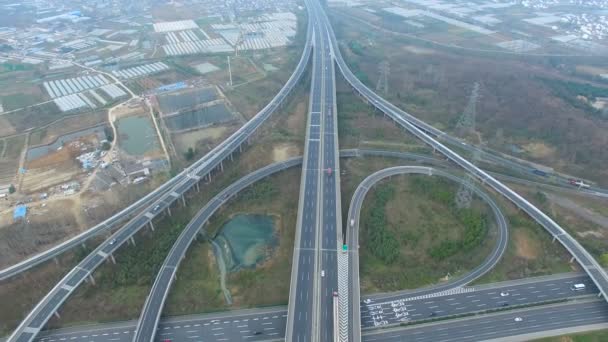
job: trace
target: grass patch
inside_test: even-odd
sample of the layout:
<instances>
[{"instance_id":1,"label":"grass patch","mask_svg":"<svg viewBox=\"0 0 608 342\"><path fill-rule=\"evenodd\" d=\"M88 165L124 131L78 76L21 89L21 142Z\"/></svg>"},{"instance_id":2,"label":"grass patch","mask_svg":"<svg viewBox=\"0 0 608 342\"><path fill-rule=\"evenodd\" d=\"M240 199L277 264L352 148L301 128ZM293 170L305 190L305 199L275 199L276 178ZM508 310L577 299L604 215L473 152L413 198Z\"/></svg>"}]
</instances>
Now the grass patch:
<instances>
[{"instance_id":1,"label":"grass patch","mask_svg":"<svg viewBox=\"0 0 608 342\"><path fill-rule=\"evenodd\" d=\"M6 111L11 110L22 108L34 104L39 103L43 101L43 96L40 94L22 94L17 93L2 97L1 101Z\"/></svg>"},{"instance_id":2,"label":"grass patch","mask_svg":"<svg viewBox=\"0 0 608 342\"><path fill-rule=\"evenodd\" d=\"M18 160L23 150L26 136L24 135L12 136L14 137L4 139L4 143L6 144L6 148L5 153L3 157L6 159L11 159Z\"/></svg>"},{"instance_id":3,"label":"grass patch","mask_svg":"<svg viewBox=\"0 0 608 342\"><path fill-rule=\"evenodd\" d=\"M440 178L413 175L411 176L398 176L379 184L368 194L362 210L361 239L361 261L362 292L367 293L391 291L416 288L441 282L444 277L458 276L477 266L487 255L493 246L495 238L493 233L490 237L487 216L489 209L476 198L470 209L457 209L453 203L458 185Z\"/></svg>"},{"instance_id":4,"label":"grass patch","mask_svg":"<svg viewBox=\"0 0 608 342\"><path fill-rule=\"evenodd\" d=\"M201 241L193 245L178 272L178 278L167 301L166 315L174 315L242 308L272 305L286 304L289 293L289 285L297 211L299 170L290 170L266 179L245 190L235 198L223 209L211 219L206 229L210 236L214 236L236 213L274 215L279 244L271 257L254 268L243 269L227 275L227 285L231 292L234 303L230 308L225 304L219 281L219 271L209 243Z\"/></svg>"},{"instance_id":5,"label":"grass patch","mask_svg":"<svg viewBox=\"0 0 608 342\"><path fill-rule=\"evenodd\" d=\"M515 208L503 198L499 198L498 202L503 209L509 225L509 240L506 252L502 258L492 270L474 283L477 284L489 283L545 275L574 271L576 266L569 263L570 255L558 242L553 243L551 237L545 230L528 216Z\"/></svg>"},{"instance_id":6,"label":"grass patch","mask_svg":"<svg viewBox=\"0 0 608 342\"><path fill-rule=\"evenodd\" d=\"M608 330L598 330L600 331L587 332L576 334L572 334L545 338L532 340L535 342L599 342L608 341Z\"/></svg>"}]
</instances>

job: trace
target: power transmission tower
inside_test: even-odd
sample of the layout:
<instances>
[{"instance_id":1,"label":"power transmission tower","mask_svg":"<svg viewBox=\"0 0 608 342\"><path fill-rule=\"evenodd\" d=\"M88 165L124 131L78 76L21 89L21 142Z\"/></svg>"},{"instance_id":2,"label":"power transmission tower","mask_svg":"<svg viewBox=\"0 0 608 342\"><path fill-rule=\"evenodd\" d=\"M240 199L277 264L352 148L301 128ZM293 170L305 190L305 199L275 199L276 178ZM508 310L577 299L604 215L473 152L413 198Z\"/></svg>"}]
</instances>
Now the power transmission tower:
<instances>
[{"instance_id":1,"label":"power transmission tower","mask_svg":"<svg viewBox=\"0 0 608 342\"><path fill-rule=\"evenodd\" d=\"M476 105L479 98L479 83L475 82L467 105L456 126L457 134L462 137L466 136L466 135L475 131L476 119ZM456 193L455 202L457 208L469 208L471 204L473 196L472 188L474 184L474 178L469 174ZM473 158L472 163L475 164L480 160L480 151L477 147L473 152Z\"/></svg>"},{"instance_id":2,"label":"power transmission tower","mask_svg":"<svg viewBox=\"0 0 608 342\"><path fill-rule=\"evenodd\" d=\"M476 109L477 102L479 97L479 88L480 86L478 82L475 82L467 105L462 115L456 125L456 133L461 137L465 136L469 133L475 131Z\"/></svg>"},{"instance_id":3,"label":"power transmission tower","mask_svg":"<svg viewBox=\"0 0 608 342\"><path fill-rule=\"evenodd\" d=\"M389 87L388 86L388 77L390 69L388 61L384 61L379 64L379 77L376 88L376 91L380 91L384 93L385 95L388 94Z\"/></svg>"},{"instance_id":4,"label":"power transmission tower","mask_svg":"<svg viewBox=\"0 0 608 342\"><path fill-rule=\"evenodd\" d=\"M456 207L460 209L465 208L470 208L473 197L473 192L474 180L472 175L468 174L458 190L455 197L455 203ZM480 157L480 153L479 149L475 149L473 153L473 158L472 163L475 164L479 161Z\"/></svg>"}]
</instances>

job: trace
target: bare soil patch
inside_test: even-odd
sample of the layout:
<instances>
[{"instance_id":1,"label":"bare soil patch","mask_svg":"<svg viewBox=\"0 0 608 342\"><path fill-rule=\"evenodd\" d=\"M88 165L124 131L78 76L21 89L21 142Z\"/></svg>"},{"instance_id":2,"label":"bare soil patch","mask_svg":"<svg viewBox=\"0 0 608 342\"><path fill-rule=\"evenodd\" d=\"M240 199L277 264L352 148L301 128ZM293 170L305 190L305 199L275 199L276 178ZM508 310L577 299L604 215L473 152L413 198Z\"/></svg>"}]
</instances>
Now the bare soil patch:
<instances>
[{"instance_id":1,"label":"bare soil patch","mask_svg":"<svg viewBox=\"0 0 608 342\"><path fill-rule=\"evenodd\" d=\"M538 252L539 244L526 233L526 231L521 230L517 230L514 234L514 241L516 245L517 256L523 258L527 260L535 260L538 256Z\"/></svg>"},{"instance_id":2,"label":"bare soil patch","mask_svg":"<svg viewBox=\"0 0 608 342\"><path fill-rule=\"evenodd\" d=\"M282 161L295 156L299 155L300 149L294 144L290 144L285 143L281 144L278 144L274 147L273 152L273 161L276 162Z\"/></svg>"},{"instance_id":3,"label":"bare soil patch","mask_svg":"<svg viewBox=\"0 0 608 342\"><path fill-rule=\"evenodd\" d=\"M10 121L5 118L0 116L0 137L2 137L10 135L15 133L16 131L15 127L10 123Z\"/></svg>"}]
</instances>

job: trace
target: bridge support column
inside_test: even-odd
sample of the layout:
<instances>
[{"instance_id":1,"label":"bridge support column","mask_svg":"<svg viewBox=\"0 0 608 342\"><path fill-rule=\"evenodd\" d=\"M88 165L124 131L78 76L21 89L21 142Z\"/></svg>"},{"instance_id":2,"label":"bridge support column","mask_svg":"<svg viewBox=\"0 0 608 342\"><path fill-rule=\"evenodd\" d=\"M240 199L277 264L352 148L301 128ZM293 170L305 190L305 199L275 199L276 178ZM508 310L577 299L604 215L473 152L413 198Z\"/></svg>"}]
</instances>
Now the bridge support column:
<instances>
[{"instance_id":1,"label":"bridge support column","mask_svg":"<svg viewBox=\"0 0 608 342\"><path fill-rule=\"evenodd\" d=\"M169 216L173 216L172 215L170 207L167 207L167 211Z\"/></svg>"},{"instance_id":2,"label":"bridge support column","mask_svg":"<svg viewBox=\"0 0 608 342\"><path fill-rule=\"evenodd\" d=\"M132 235L129 239L129 240L133 246L137 246L136 245L135 241Z\"/></svg>"},{"instance_id":3,"label":"bridge support column","mask_svg":"<svg viewBox=\"0 0 608 342\"><path fill-rule=\"evenodd\" d=\"M153 231L155 230L154 226L151 220L149 223L150 230Z\"/></svg>"},{"instance_id":4,"label":"bridge support column","mask_svg":"<svg viewBox=\"0 0 608 342\"><path fill-rule=\"evenodd\" d=\"M558 238L555 236L553 236L552 240L553 244L556 240Z\"/></svg>"},{"instance_id":5,"label":"bridge support column","mask_svg":"<svg viewBox=\"0 0 608 342\"><path fill-rule=\"evenodd\" d=\"M220 171L223 172L223 162L224 161L220 162Z\"/></svg>"},{"instance_id":6,"label":"bridge support column","mask_svg":"<svg viewBox=\"0 0 608 342\"><path fill-rule=\"evenodd\" d=\"M196 188L197 192L200 192L200 182L197 182L196 184Z\"/></svg>"},{"instance_id":7,"label":"bridge support column","mask_svg":"<svg viewBox=\"0 0 608 342\"><path fill-rule=\"evenodd\" d=\"M89 274L88 278L89 282L93 285L96 285L95 280L92 274Z\"/></svg>"},{"instance_id":8,"label":"bridge support column","mask_svg":"<svg viewBox=\"0 0 608 342\"><path fill-rule=\"evenodd\" d=\"M83 241L81 244L81 245L83 249L86 249L86 245Z\"/></svg>"},{"instance_id":9,"label":"bridge support column","mask_svg":"<svg viewBox=\"0 0 608 342\"><path fill-rule=\"evenodd\" d=\"M239 147L239 153L242 153L242 144L240 144Z\"/></svg>"},{"instance_id":10,"label":"bridge support column","mask_svg":"<svg viewBox=\"0 0 608 342\"><path fill-rule=\"evenodd\" d=\"M233 161L233 155L234 154L230 153L230 161Z\"/></svg>"},{"instance_id":11,"label":"bridge support column","mask_svg":"<svg viewBox=\"0 0 608 342\"><path fill-rule=\"evenodd\" d=\"M56 311L53 313L54 315L57 319L61 319L61 317L59 313L57 312L59 311Z\"/></svg>"},{"instance_id":12,"label":"bridge support column","mask_svg":"<svg viewBox=\"0 0 608 342\"><path fill-rule=\"evenodd\" d=\"M185 195L182 194L181 198L183 206L185 207L186 205Z\"/></svg>"},{"instance_id":13,"label":"bridge support column","mask_svg":"<svg viewBox=\"0 0 608 342\"><path fill-rule=\"evenodd\" d=\"M53 259L56 265L59 265L59 259L56 257L53 258Z\"/></svg>"},{"instance_id":14,"label":"bridge support column","mask_svg":"<svg viewBox=\"0 0 608 342\"><path fill-rule=\"evenodd\" d=\"M114 256L112 255L114 254L109 254L110 259L113 264L116 264L116 261Z\"/></svg>"},{"instance_id":15,"label":"bridge support column","mask_svg":"<svg viewBox=\"0 0 608 342\"><path fill-rule=\"evenodd\" d=\"M575 259L575 257L573 256L571 257L569 262L572 263Z\"/></svg>"}]
</instances>

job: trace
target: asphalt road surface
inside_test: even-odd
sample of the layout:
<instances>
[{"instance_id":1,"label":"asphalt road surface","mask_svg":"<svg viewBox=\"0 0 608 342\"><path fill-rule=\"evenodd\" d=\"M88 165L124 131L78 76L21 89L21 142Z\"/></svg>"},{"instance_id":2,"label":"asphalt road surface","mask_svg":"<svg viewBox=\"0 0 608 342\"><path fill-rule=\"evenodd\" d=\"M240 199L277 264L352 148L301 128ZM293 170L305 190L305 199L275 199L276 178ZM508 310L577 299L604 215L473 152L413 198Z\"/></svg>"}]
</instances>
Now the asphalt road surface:
<instances>
[{"instance_id":1,"label":"asphalt road surface","mask_svg":"<svg viewBox=\"0 0 608 342\"><path fill-rule=\"evenodd\" d=\"M317 330L314 317L315 307L314 302L317 297L315 289L318 272L317 241L319 234L318 230L320 209L319 196L322 183L320 178L322 174L320 157L321 143L321 116L323 96L322 61L321 38L315 25L313 38L314 44L312 68L312 76L305 148L301 181L297 224L291 275L289 305L289 320L287 326L287 333L291 341L311 341L312 333Z\"/></svg>"},{"instance_id":2,"label":"asphalt road surface","mask_svg":"<svg viewBox=\"0 0 608 342\"><path fill-rule=\"evenodd\" d=\"M502 302L508 302L509 306L522 305L568 298L574 296L581 299L585 296L593 298L597 291L588 276L579 274L562 274L557 275L484 285L471 288L466 292L419 298L394 299L392 294L378 295L364 298L372 300L369 304L361 303L362 320L364 331L375 330L370 310L382 315L387 324L403 323L396 313L405 314L409 321L418 321L441 318L451 315L478 312L501 307ZM287 311L283 307L274 309L253 309L165 319L161 321L155 341L163 341L169 338L173 341L198 341L195 336L205 336L204 341L224 341L229 333L234 338L238 332L243 339L265 340L273 336L283 337L285 332L286 318ZM131 340L137 321L77 327L54 331L42 332L40 337L47 342L62 342L67 341L84 342L93 341L97 342ZM569 288L576 283L584 283L588 287L583 291L573 291ZM268 332L265 336L251 335L257 331ZM500 292L508 292L508 296L500 296ZM429 318L430 312L436 312L435 316ZM451 321L442 321L443 324Z\"/></svg>"},{"instance_id":3,"label":"asphalt road surface","mask_svg":"<svg viewBox=\"0 0 608 342\"><path fill-rule=\"evenodd\" d=\"M340 70L349 84L366 99L369 103L382 112L386 114L398 124L469 173L505 197L525 212L542 226L571 253L584 270L593 280L598 288L602 292L604 299L608 301L608 274L585 248L565 230L548 216L525 199L487 173L444 145L427 132L437 130L426 124L426 128L421 129L424 123L398 108L375 93L362 83L350 70L339 52L338 44L329 23L326 28L330 31L330 38L334 48L335 58ZM330 22L322 12L320 16L325 22ZM448 136L443 132L443 138ZM432 135L439 136L438 132Z\"/></svg>"},{"instance_id":4,"label":"asphalt road surface","mask_svg":"<svg viewBox=\"0 0 608 342\"><path fill-rule=\"evenodd\" d=\"M469 342L482 341L504 337L510 337L510 341L522 340L514 336L550 330L563 329L584 325L608 323L608 304L604 301L597 300L592 302L576 303L525 309L516 311L452 321L441 322L395 330L378 332L364 336L363 341L408 341L419 342L427 341L440 342Z\"/></svg>"}]
</instances>

